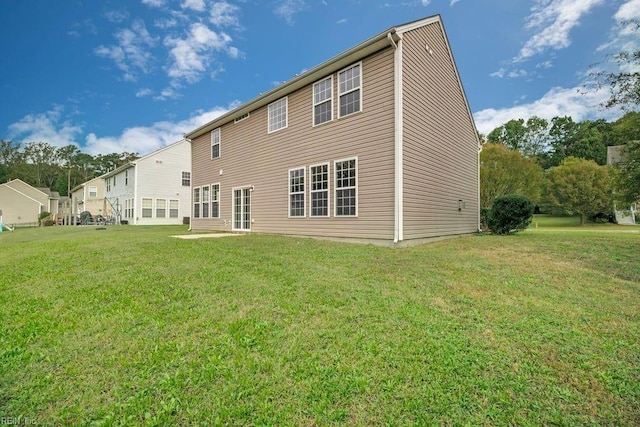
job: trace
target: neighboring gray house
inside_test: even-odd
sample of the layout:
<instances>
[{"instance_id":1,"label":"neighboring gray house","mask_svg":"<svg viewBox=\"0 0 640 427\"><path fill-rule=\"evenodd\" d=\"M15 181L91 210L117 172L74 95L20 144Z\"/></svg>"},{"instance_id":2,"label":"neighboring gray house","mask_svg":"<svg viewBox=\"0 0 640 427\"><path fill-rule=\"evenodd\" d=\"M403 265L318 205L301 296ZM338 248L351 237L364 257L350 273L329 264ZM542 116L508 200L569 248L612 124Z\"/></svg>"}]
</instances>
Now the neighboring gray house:
<instances>
[{"instance_id":1,"label":"neighboring gray house","mask_svg":"<svg viewBox=\"0 0 640 427\"><path fill-rule=\"evenodd\" d=\"M155 225L183 224L190 214L191 156L191 146L188 141L183 139L120 167L111 172L103 175L105 190L105 197L117 221L126 221L130 224L143 225Z\"/></svg>"},{"instance_id":2,"label":"neighboring gray house","mask_svg":"<svg viewBox=\"0 0 640 427\"><path fill-rule=\"evenodd\" d=\"M19 179L15 179L6 183L0 184L0 208L3 212L3 222L8 225L12 226L34 226L38 224L38 216L43 212L50 212L54 222L58 215L58 202L60 198L59 193L50 190L45 188L36 188Z\"/></svg>"},{"instance_id":3,"label":"neighboring gray house","mask_svg":"<svg viewBox=\"0 0 640 427\"><path fill-rule=\"evenodd\" d=\"M192 229L242 231L299 235L374 239L393 242L474 233L479 228L479 159L480 143L440 16L434 16L391 28L288 81L184 136L192 141Z\"/></svg>"}]
</instances>

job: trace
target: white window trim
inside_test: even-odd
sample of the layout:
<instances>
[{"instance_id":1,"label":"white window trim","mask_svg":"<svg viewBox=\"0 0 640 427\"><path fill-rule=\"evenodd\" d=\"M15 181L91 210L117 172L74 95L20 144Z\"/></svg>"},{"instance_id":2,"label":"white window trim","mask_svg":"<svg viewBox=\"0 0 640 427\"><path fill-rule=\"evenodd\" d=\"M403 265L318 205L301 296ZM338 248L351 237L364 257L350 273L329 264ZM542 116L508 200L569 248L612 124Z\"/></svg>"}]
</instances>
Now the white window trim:
<instances>
[{"instance_id":1,"label":"white window trim","mask_svg":"<svg viewBox=\"0 0 640 427\"><path fill-rule=\"evenodd\" d=\"M235 192L238 190L245 191L243 190L247 189L251 192L253 192L254 185L247 185L243 186L233 187L231 193L231 204L232 210L231 223L232 231L247 232L252 232L251 222L251 218L250 221L249 229L241 228L235 228L235 216L236 212L235 207ZM241 211L241 218L240 220L241 224L244 224L244 219ZM252 208L252 202L250 206L251 208L251 216L253 215ZM251 199L253 198L251 195Z\"/></svg>"},{"instance_id":2,"label":"white window trim","mask_svg":"<svg viewBox=\"0 0 640 427\"><path fill-rule=\"evenodd\" d=\"M156 219L157 218L167 218L168 212L168 206L167 199L157 198L159 199L155 199L155 208L154 210ZM163 200L165 204L164 210L165 212L164 216L158 216L158 201L161 201L159 200Z\"/></svg>"},{"instance_id":3,"label":"white window trim","mask_svg":"<svg viewBox=\"0 0 640 427\"><path fill-rule=\"evenodd\" d=\"M288 96L279 99L267 105L267 133L269 134L274 133L287 128L289 123L288 116ZM270 124L271 123L270 116L270 107L275 104L282 101L283 99L285 103L285 126L272 130Z\"/></svg>"},{"instance_id":4,"label":"white window trim","mask_svg":"<svg viewBox=\"0 0 640 427\"><path fill-rule=\"evenodd\" d=\"M324 78L314 83L312 87L312 126L314 127L323 125L334 121L334 86L333 75ZM330 81L330 85L331 91L330 98L328 99L331 103L331 108L330 110L331 114L331 118L327 121L320 123L316 124L315 119L315 107L323 103L327 102L327 100L318 103L315 102L315 89L316 85L323 82L329 79Z\"/></svg>"},{"instance_id":5,"label":"white window trim","mask_svg":"<svg viewBox=\"0 0 640 427\"><path fill-rule=\"evenodd\" d=\"M222 153L221 152L221 129L220 127L211 131L210 136L211 140L211 144L210 155L212 160L215 159L220 158ZM218 144L218 156L216 157L213 156L213 147ZM214 134L215 134L217 133L218 138L218 142L214 144Z\"/></svg>"},{"instance_id":6,"label":"white window trim","mask_svg":"<svg viewBox=\"0 0 640 427\"><path fill-rule=\"evenodd\" d=\"M215 183L211 184L210 189L211 187L210 194L211 203L210 212L210 218L218 219L221 218L221 185L218 181L218 183ZM218 216L213 216L213 202L217 201L218 205ZM215 200L213 198L214 193L213 188L214 186L218 186L218 191L217 200Z\"/></svg>"},{"instance_id":7,"label":"white window trim","mask_svg":"<svg viewBox=\"0 0 640 427\"><path fill-rule=\"evenodd\" d=\"M191 175L190 171L181 171L181 186L186 187L190 187L191 185ZM185 180L188 180L190 184L186 185L184 184ZM188 174L188 179L187 177L186 179L184 174Z\"/></svg>"},{"instance_id":8,"label":"white window trim","mask_svg":"<svg viewBox=\"0 0 640 427\"><path fill-rule=\"evenodd\" d=\"M334 179L334 217L339 218L353 218L358 217L359 209L359 197L358 193L359 179L358 173L359 165L358 157L354 156L337 160L334 161L334 168L333 173ZM355 179L356 177L355 196L356 200L355 205L355 215L337 215L337 196L335 192L344 188L339 188L337 184L337 169L336 164L342 162L348 161L351 160L355 160Z\"/></svg>"},{"instance_id":9,"label":"white window trim","mask_svg":"<svg viewBox=\"0 0 640 427\"><path fill-rule=\"evenodd\" d=\"M168 208L167 210L168 214L168 218L179 218L180 214L180 203L179 199L169 199L168 202ZM175 209L175 210L177 214L175 217L171 216L171 212L172 210L171 206L171 202L176 202L177 206Z\"/></svg>"},{"instance_id":10,"label":"white window trim","mask_svg":"<svg viewBox=\"0 0 640 427\"><path fill-rule=\"evenodd\" d=\"M142 197L141 200L141 209L140 214L141 212L141 218L146 219L154 218L155 210L155 206L154 199L149 197ZM151 200L151 207L149 208L144 206L144 200ZM151 209L151 216L144 216L144 210L147 209Z\"/></svg>"},{"instance_id":11,"label":"white window trim","mask_svg":"<svg viewBox=\"0 0 640 427\"><path fill-rule=\"evenodd\" d=\"M309 218L329 218L331 215L331 171L330 162L324 162L322 163L314 164L309 166ZM326 190L313 190L312 187L313 183L312 172L313 167L325 166L326 164L327 168L327 215L313 215L313 205L312 207L313 200L312 193L324 191Z\"/></svg>"},{"instance_id":12,"label":"white window trim","mask_svg":"<svg viewBox=\"0 0 640 427\"><path fill-rule=\"evenodd\" d=\"M211 189L210 185L201 186L200 195L200 206L201 213L200 218L207 219L211 217L211 207L210 203L211 197ZM204 207L205 204L209 204L207 211L207 216L204 215L205 208ZM207 197L205 200L205 189L207 189Z\"/></svg>"},{"instance_id":13,"label":"white window trim","mask_svg":"<svg viewBox=\"0 0 640 427\"><path fill-rule=\"evenodd\" d=\"M192 199L191 208L192 214L192 218L196 219L200 219L201 217L201 202L202 198L201 191L201 187L193 187L192 190L192 196L191 194ZM196 211L195 205L196 203L195 199L195 195L196 189L198 192L198 214L197 218L195 215Z\"/></svg>"},{"instance_id":14,"label":"white window trim","mask_svg":"<svg viewBox=\"0 0 640 427\"><path fill-rule=\"evenodd\" d=\"M302 166L289 169L287 174L288 182L288 197L287 202L288 214L288 218L295 219L302 219L306 218L306 208L307 204L306 189L307 180L306 179L306 169L303 165ZM303 210L303 216L291 216L291 194L298 194L302 193L304 197ZM303 170L303 188L302 192L298 192L294 193L291 192L291 171Z\"/></svg>"},{"instance_id":15,"label":"white window trim","mask_svg":"<svg viewBox=\"0 0 640 427\"><path fill-rule=\"evenodd\" d=\"M337 110L338 118L348 117L349 116L363 111L363 101L362 103L363 95L363 70L362 61L359 61L337 72L337 91L338 93L336 98L337 100ZM352 89L347 92L341 93L340 90L340 74L345 71L356 66L359 66L360 72L360 85L356 88ZM345 115L341 115L340 110L340 97L356 90L359 89L359 110Z\"/></svg>"},{"instance_id":16,"label":"white window trim","mask_svg":"<svg viewBox=\"0 0 640 427\"><path fill-rule=\"evenodd\" d=\"M88 191L89 196L87 197L92 198L96 198L98 197L98 193L97 186L89 186L89 193ZM92 193L96 194L92 196ZM92 190L93 188L93 192Z\"/></svg>"}]
</instances>

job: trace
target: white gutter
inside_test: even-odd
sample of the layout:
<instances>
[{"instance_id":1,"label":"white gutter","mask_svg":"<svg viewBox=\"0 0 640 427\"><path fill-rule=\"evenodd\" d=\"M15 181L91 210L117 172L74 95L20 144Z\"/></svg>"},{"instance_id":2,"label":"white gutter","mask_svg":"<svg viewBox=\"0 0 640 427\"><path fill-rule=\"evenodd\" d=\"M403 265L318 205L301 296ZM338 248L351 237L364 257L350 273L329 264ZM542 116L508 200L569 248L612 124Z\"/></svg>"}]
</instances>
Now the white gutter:
<instances>
[{"instance_id":1,"label":"white gutter","mask_svg":"<svg viewBox=\"0 0 640 427\"><path fill-rule=\"evenodd\" d=\"M388 33L388 38L395 50L394 55L394 150L395 170L394 225L394 243L398 243L404 239L403 226L403 110L402 101L403 97L402 88L402 33L396 33L398 40L397 45L394 41L391 33Z\"/></svg>"}]
</instances>

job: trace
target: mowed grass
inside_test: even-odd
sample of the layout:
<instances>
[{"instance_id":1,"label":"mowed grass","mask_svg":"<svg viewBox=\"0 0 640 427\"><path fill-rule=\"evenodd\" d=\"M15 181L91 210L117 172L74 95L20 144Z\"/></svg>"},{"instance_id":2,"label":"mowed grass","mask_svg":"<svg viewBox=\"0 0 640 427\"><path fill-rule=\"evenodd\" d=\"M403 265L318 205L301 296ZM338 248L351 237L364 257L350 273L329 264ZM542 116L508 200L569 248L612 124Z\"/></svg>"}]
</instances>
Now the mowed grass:
<instances>
[{"instance_id":1,"label":"mowed grass","mask_svg":"<svg viewBox=\"0 0 640 427\"><path fill-rule=\"evenodd\" d=\"M168 236L187 232L185 227L121 227L102 229L56 227L0 233L0 416L26 417L43 425L426 425L640 425L640 233L526 231L509 237L478 235L400 249L267 235L181 241Z\"/></svg>"}]
</instances>

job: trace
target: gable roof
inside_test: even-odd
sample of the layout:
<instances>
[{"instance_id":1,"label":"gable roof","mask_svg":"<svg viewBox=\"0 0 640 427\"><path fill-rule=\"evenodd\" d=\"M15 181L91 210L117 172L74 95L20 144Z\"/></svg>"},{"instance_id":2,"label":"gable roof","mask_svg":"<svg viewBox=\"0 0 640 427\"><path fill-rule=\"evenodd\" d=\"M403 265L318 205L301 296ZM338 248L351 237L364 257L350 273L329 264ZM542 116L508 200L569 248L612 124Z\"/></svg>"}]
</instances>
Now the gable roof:
<instances>
[{"instance_id":1,"label":"gable roof","mask_svg":"<svg viewBox=\"0 0 640 427\"><path fill-rule=\"evenodd\" d=\"M101 178L105 179L115 175L127 169L135 167L139 162L144 161L153 156L171 148L179 144L187 142L185 139L182 139L173 143L162 147L150 153L135 160L129 162L101 176Z\"/></svg>"},{"instance_id":2,"label":"gable roof","mask_svg":"<svg viewBox=\"0 0 640 427\"><path fill-rule=\"evenodd\" d=\"M17 178L0 185L7 186L23 194L19 191L14 188L11 184L14 183L21 183L26 186L31 188L41 193L49 198L51 198L51 192L49 189L43 188L37 188L25 182L20 179Z\"/></svg>"},{"instance_id":3,"label":"gable roof","mask_svg":"<svg viewBox=\"0 0 640 427\"><path fill-rule=\"evenodd\" d=\"M410 30L441 21L441 15L434 15L421 19L393 27L376 35L360 44L336 56L321 64L266 92L215 119L188 133L184 137L190 140L213 130L232 120L257 109L281 98L303 87L313 83L325 76L331 74L376 52L399 41L402 33Z\"/></svg>"}]
</instances>

